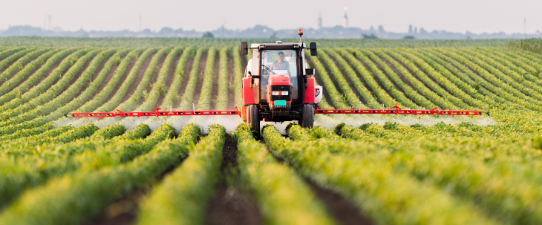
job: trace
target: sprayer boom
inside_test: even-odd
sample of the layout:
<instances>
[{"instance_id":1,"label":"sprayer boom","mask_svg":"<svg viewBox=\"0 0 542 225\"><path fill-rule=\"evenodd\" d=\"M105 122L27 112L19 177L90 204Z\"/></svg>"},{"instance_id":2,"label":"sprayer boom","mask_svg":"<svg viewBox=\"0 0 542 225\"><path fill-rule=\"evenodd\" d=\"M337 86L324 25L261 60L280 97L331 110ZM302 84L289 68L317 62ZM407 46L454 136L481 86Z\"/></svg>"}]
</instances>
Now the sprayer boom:
<instances>
[{"instance_id":1,"label":"sprayer boom","mask_svg":"<svg viewBox=\"0 0 542 225\"><path fill-rule=\"evenodd\" d=\"M241 113L235 106L235 110L217 111L161 111L157 104L156 109L152 111L142 112L125 112L118 110L118 109L112 112L82 113L72 113L72 117L78 118L85 117L96 117L100 118L109 117L114 117L118 116L123 117L146 117L157 116L155 117L162 116L186 116L209 115L241 115Z\"/></svg>"},{"instance_id":2,"label":"sprayer boom","mask_svg":"<svg viewBox=\"0 0 542 225\"><path fill-rule=\"evenodd\" d=\"M314 114L385 114L408 115L435 115L433 114L442 115L449 115L453 116L460 115L468 115L472 116L479 115L483 115L485 112L488 116L490 112L478 111L473 111L451 110L442 110L437 107L433 109L429 110L402 109L395 104L394 109L316 109Z\"/></svg>"},{"instance_id":3,"label":"sprayer boom","mask_svg":"<svg viewBox=\"0 0 542 225\"><path fill-rule=\"evenodd\" d=\"M489 115L489 112L477 111L444 110L440 110L438 107L430 110L424 110L402 109L396 105L393 109L321 109L317 108L314 112L314 114L385 114L408 115L431 115L435 114L440 115L449 115L453 116L460 115L467 115L471 116L482 115L485 113ZM224 115L242 115L241 111L236 106L234 110L212 111L161 111L157 104L156 110L144 112L125 112L118 110L118 109L112 112L80 113L72 113L72 117L76 118L89 117L96 117L100 118L121 116L119 117L130 117L173 116L201 116Z\"/></svg>"}]
</instances>

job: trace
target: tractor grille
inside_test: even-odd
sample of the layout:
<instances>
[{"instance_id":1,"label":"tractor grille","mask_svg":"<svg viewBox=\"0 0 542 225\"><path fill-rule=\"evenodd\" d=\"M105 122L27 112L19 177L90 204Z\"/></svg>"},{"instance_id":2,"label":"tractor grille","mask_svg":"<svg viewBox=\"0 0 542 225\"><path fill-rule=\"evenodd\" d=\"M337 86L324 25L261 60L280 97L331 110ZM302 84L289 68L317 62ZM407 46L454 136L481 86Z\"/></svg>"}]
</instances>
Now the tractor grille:
<instances>
[{"instance_id":1,"label":"tractor grille","mask_svg":"<svg viewBox=\"0 0 542 225\"><path fill-rule=\"evenodd\" d=\"M270 100L273 101L278 100L282 100L291 101L292 91L291 86L283 85L279 85L275 86L272 86L271 89L272 91Z\"/></svg>"}]
</instances>

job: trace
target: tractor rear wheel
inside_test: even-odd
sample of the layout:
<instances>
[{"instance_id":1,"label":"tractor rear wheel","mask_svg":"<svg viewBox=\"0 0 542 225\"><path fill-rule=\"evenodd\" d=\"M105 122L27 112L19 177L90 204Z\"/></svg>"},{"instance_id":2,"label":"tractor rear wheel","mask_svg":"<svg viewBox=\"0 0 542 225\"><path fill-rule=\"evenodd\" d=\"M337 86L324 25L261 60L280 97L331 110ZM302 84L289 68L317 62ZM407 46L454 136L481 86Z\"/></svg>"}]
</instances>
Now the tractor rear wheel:
<instances>
[{"instance_id":1,"label":"tractor rear wheel","mask_svg":"<svg viewBox=\"0 0 542 225\"><path fill-rule=\"evenodd\" d=\"M309 104L305 104L303 107L303 114L301 119L300 122L301 127L308 128L312 128L314 123L314 108L313 106Z\"/></svg>"},{"instance_id":2,"label":"tractor rear wheel","mask_svg":"<svg viewBox=\"0 0 542 225\"><path fill-rule=\"evenodd\" d=\"M246 115L247 113L247 124L250 128L256 138L259 139L260 137L260 126L259 111L257 106L255 105L249 105L246 110L247 110Z\"/></svg>"}]
</instances>

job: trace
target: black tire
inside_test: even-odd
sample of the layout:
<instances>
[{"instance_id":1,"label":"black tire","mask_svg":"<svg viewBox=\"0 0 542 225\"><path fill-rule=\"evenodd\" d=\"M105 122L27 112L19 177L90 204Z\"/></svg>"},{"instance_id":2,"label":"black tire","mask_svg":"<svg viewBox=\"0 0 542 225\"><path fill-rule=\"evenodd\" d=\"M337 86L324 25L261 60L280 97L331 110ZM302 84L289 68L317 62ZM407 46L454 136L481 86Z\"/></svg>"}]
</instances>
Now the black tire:
<instances>
[{"instance_id":1,"label":"black tire","mask_svg":"<svg viewBox=\"0 0 542 225\"><path fill-rule=\"evenodd\" d=\"M300 122L301 127L308 128L312 128L314 124L314 108L313 106L309 104L305 104L303 107L303 114L301 119Z\"/></svg>"},{"instance_id":2,"label":"black tire","mask_svg":"<svg viewBox=\"0 0 542 225\"><path fill-rule=\"evenodd\" d=\"M259 139L260 137L260 126L259 111L256 105L249 105L246 110L247 110L247 124L250 128L256 138Z\"/></svg>"}]
</instances>

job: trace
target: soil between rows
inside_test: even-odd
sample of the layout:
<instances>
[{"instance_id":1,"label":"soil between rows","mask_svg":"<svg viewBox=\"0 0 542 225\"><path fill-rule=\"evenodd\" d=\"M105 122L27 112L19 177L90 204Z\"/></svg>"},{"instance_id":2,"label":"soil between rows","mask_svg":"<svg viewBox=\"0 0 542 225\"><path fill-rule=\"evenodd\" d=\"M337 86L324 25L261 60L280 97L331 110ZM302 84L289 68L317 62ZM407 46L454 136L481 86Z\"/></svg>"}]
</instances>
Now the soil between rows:
<instances>
[{"instance_id":1,"label":"soil between rows","mask_svg":"<svg viewBox=\"0 0 542 225\"><path fill-rule=\"evenodd\" d=\"M344 92L342 89L342 88L337 81L334 76L333 73L329 67L329 66L324 60L320 60L320 62L323 66L325 69L328 75L328 77L331 81L338 93L344 97ZM345 98L344 101L345 105L349 106L350 105L348 101ZM328 53L328 57L330 57ZM338 65L337 65L338 67L340 66ZM324 83L319 83L322 84ZM325 93L325 88L324 91ZM330 103L329 101L328 104ZM339 69L340 71L340 68Z\"/></svg>"},{"instance_id":2,"label":"soil between rows","mask_svg":"<svg viewBox=\"0 0 542 225\"><path fill-rule=\"evenodd\" d=\"M194 95L193 96L192 102L196 107L198 104L199 98L203 84L205 73L205 68L207 61L208 55L208 51L207 51L203 53L202 53L198 67L198 72L196 76L197 76L197 82Z\"/></svg>"},{"instance_id":3,"label":"soil between rows","mask_svg":"<svg viewBox=\"0 0 542 225\"><path fill-rule=\"evenodd\" d=\"M338 63L337 59L330 54L328 54L329 57L339 69L339 70L343 73L338 76L343 76L349 85L350 88L354 93L359 100L365 105L367 105L367 100L363 98L358 89L352 81L349 75L345 73L345 68L341 67L342 66ZM367 83L366 85L362 80L362 84L363 84L365 89L368 89ZM356 76L359 77L359 76L353 69L354 73L356 73Z\"/></svg>"},{"instance_id":4,"label":"soil between rows","mask_svg":"<svg viewBox=\"0 0 542 225\"><path fill-rule=\"evenodd\" d=\"M409 82L399 70L392 64L389 61L379 55L373 54L377 57L383 62L391 69L393 70L396 75L400 78L402 82L408 85L411 89L416 90L417 90L417 88ZM371 59L372 61L382 73L386 75L388 78L394 85L397 90L401 90L403 92L405 91L401 86L396 83L395 83L393 79L391 79L391 75L387 73L386 72L381 66L381 65L377 63L374 59Z\"/></svg>"},{"instance_id":5,"label":"soil between rows","mask_svg":"<svg viewBox=\"0 0 542 225\"><path fill-rule=\"evenodd\" d=\"M191 54L193 55L187 60L185 70L183 74L183 79L180 87L178 91L178 95L179 97L175 103L174 101L173 107L176 108L180 106L181 102L181 98L185 92L192 68L194 62L195 54Z\"/></svg>"},{"instance_id":6,"label":"soil between rows","mask_svg":"<svg viewBox=\"0 0 542 225\"><path fill-rule=\"evenodd\" d=\"M324 88L323 94L326 101L330 106L335 107L333 103L333 100L332 102L328 92L324 89L326 88L323 83L322 80L319 75L318 72L316 72L317 74L313 77L315 77L316 81L317 84L323 86ZM305 59L307 60L307 64L312 68L314 68L314 63L313 65L312 60L308 57Z\"/></svg>"},{"instance_id":7,"label":"soil between rows","mask_svg":"<svg viewBox=\"0 0 542 225\"><path fill-rule=\"evenodd\" d=\"M356 54L360 54L362 53L355 52L353 55L354 57L365 69L367 71L371 74L371 76L379 86L382 90L388 90L382 85L382 81L376 77L378 76L374 75L376 74L376 72L370 69L370 67L366 64L368 63L360 59L356 56ZM358 79L359 77L362 81L363 80L365 79L360 75L358 75Z\"/></svg>"},{"instance_id":8,"label":"soil between rows","mask_svg":"<svg viewBox=\"0 0 542 225\"><path fill-rule=\"evenodd\" d=\"M114 56L112 55L110 55L110 56L103 60L95 71L93 75L92 73L90 80L88 81L89 83L94 81L98 75L103 69L108 60ZM87 87L86 86L82 88L81 89L76 95L73 96L79 96L85 91ZM79 77L82 73L86 72L84 71L88 68L88 64L87 67L80 72L79 75ZM71 82L73 83L77 80L75 79ZM88 63L90 63L91 59ZM96 57L98 57L97 55ZM98 90L100 90L99 88ZM103 81L102 82L103 84Z\"/></svg>"},{"instance_id":9,"label":"soil between rows","mask_svg":"<svg viewBox=\"0 0 542 225\"><path fill-rule=\"evenodd\" d=\"M343 225L368 225L373 223L361 213L361 212L355 205L339 194L331 190L329 190L320 186L306 177L302 176L296 168L289 165L287 161L276 155L268 148L269 153L280 163L289 166L295 170L299 177L301 177L313 192L318 200L319 200L323 203L327 210L334 218L338 222ZM263 138L260 139L260 143L265 144L267 143ZM284 136L285 138L289 138L288 136Z\"/></svg>"},{"instance_id":10,"label":"soil between rows","mask_svg":"<svg viewBox=\"0 0 542 225\"><path fill-rule=\"evenodd\" d=\"M182 52L177 54L171 64L168 72L168 76L166 80L166 82L164 86L164 92L162 93L161 94L157 102L158 106L162 106L163 100L165 99L167 92L172 84L175 77L176 76L175 71L181 56L184 52Z\"/></svg>"},{"instance_id":11,"label":"soil between rows","mask_svg":"<svg viewBox=\"0 0 542 225\"><path fill-rule=\"evenodd\" d=\"M49 53L49 51L54 51L52 50L48 50L36 56L32 59L24 63L23 64L21 68L24 68L29 64L33 62L40 57L45 54ZM10 80L12 78L21 71L19 70L18 70L13 73L9 75L9 77L2 81L0 81L0 85L2 85L6 82ZM17 60L13 62L4 69L5 70L11 66L15 63L17 62ZM38 67L37 67L33 70L35 71L40 68ZM38 51L40 50L35 50ZM28 74L27 77L29 76Z\"/></svg>"},{"instance_id":12,"label":"soil between rows","mask_svg":"<svg viewBox=\"0 0 542 225\"><path fill-rule=\"evenodd\" d=\"M13 88L14 89L18 87L24 83L34 74L39 70L41 69L41 66L37 66L33 71L23 78L20 82L16 84ZM56 68L65 57L61 59L56 63L52 66L52 68ZM61 51L58 51L43 62L43 66L49 60L56 54ZM44 76L37 82L39 83L43 77L45 77L53 70L51 70L44 74ZM30 86L30 88L34 86L34 84Z\"/></svg>"},{"instance_id":13,"label":"soil between rows","mask_svg":"<svg viewBox=\"0 0 542 225\"><path fill-rule=\"evenodd\" d=\"M236 74L240 72L238 71L234 71L234 62L233 57L229 57L228 53L228 60L227 64L228 70L228 106L227 110L233 110L235 106L236 99L235 92L236 92L235 88L236 86L235 82L235 77L237 76L241 76L240 74ZM233 50L229 52L231 53L230 54L240 54L234 50Z\"/></svg>"},{"instance_id":14,"label":"soil between rows","mask_svg":"<svg viewBox=\"0 0 542 225\"><path fill-rule=\"evenodd\" d=\"M150 54L145 60L143 64L137 72L137 75L135 79L128 89L123 98L119 103L120 104L121 104L130 98L133 94L137 88L139 84L142 79L145 72L153 58L156 54L158 52L153 52L155 53ZM130 74L132 69L134 69L133 66L128 74L129 75Z\"/></svg>"},{"instance_id":15,"label":"soil between rows","mask_svg":"<svg viewBox=\"0 0 542 225\"><path fill-rule=\"evenodd\" d=\"M39 84L49 76L53 71L57 69L60 64L74 53L73 51L71 54L69 54L58 61L44 74L42 76L39 80L30 86L28 90L30 90L34 87ZM70 67L66 69L66 71L70 69L71 67L70 65ZM66 72L64 71L60 72L62 73Z\"/></svg>"},{"instance_id":16,"label":"soil between rows","mask_svg":"<svg viewBox=\"0 0 542 225\"><path fill-rule=\"evenodd\" d=\"M220 50L217 50L216 54L215 55L215 60L213 79L213 88L211 94L211 100L209 108L211 110L216 110L216 106L219 102L218 101L218 90L219 86L224 85L228 85L226 84L220 84L219 82L219 78L220 56Z\"/></svg>"},{"instance_id":17,"label":"soil between rows","mask_svg":"<svg viewBox=\"0 0 542 225\"><path fill-rule=\"evenodd\" d=\"M226 176L229 176L228 171L237 168L237 145L231 136L227 133L225 143L223 149L223 160L219 180L215 186L215 196L209 203L207 210L207 220L205 224L212 225L234 225L238 224L255 225L263 223L262 216L257 205L251 197L240 192L233 186L228 186L226 183Z\"/></svg>"}]
</instances>

